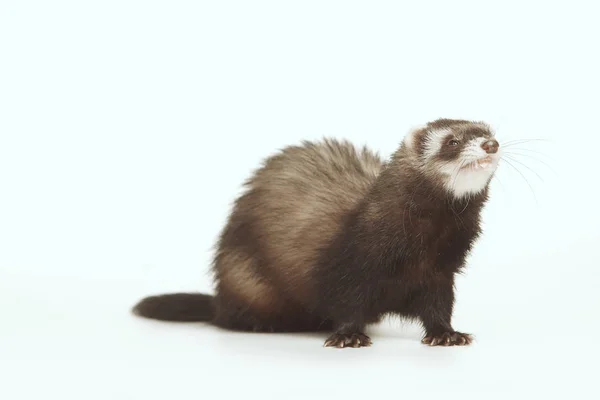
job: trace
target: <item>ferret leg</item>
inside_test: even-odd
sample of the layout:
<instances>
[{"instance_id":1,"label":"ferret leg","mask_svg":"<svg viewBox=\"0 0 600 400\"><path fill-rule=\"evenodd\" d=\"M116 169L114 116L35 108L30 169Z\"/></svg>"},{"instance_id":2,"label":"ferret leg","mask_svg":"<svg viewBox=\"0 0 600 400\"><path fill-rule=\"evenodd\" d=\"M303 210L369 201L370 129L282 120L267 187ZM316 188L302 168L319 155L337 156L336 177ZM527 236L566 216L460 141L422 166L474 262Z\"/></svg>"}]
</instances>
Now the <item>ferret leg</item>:
<instances>
[{"instance_id":1,"label":"ferret leg","mask_svg":"<svg viewBox=\"0 0 600 400\"><path fill-rule=\"evenodd\" d=\"M372 343L371 339L363 333L365 330L365 323L349 322L337 323L335 326L335 331L325 342L324 347L336 347L340 348L349 347L366 347L371 345Z\"/></svg>"},{"instance_id":2,"label":"ferret leg","mask_svg":"<svg viewBox=\"0 0 600 400\"><path fill-rule=\"evenodd\" d=\"M451 323L454 301L454 294L452 282L448 282L447 284L432 288L427 291L420 300L418 307L420 309L419 316L425 329L425 336L421 343L433 346L469 345L472 341L472 335L459 332L454 330Z\"/></svg>"}]
</instances>

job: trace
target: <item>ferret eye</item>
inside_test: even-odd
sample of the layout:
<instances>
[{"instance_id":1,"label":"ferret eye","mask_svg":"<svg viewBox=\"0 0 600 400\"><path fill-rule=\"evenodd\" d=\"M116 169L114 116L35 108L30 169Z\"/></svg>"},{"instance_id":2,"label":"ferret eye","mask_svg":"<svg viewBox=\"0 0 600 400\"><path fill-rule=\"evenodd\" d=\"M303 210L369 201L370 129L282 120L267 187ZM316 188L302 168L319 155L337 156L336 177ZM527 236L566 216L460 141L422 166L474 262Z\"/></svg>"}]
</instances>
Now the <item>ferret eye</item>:
<instances>
[{"instance_id":1,"label":"ferret eye","mask_svg":"<svg viewBox=\"0 0 600 400\"><path fill-rule=\"evenodd\" d=\"M448 145L452 146L456 146L459 145L459 141L455 139L453 139L448 142Z\"/></svg>"}]
</instances>

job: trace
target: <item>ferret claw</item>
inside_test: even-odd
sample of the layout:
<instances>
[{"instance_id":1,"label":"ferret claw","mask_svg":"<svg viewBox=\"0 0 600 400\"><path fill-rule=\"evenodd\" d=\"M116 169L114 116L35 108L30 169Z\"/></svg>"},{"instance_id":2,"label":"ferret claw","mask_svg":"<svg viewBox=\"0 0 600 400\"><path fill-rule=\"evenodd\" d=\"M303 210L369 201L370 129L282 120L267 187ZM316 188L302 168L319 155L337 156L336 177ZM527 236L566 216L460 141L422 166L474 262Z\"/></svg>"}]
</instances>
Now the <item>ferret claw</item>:
<instances>
[{"instance_id":1,"label":"ferret claw","mask_svg":"<svg viewBox=\"0 0 600 400\"><path fill-rule=\"evenodd\" d=\"M472 335L459 332L446 332L442 334L427 336L422 339L421 343L431 346L462 346L471 344L473 339Z\"/></svg>"},{"instance_id":2,"label":"ferret claw","mask_svg":"<svg viewBox=\"0 0 600 400\"><path fill-rule=\"evenodd\" d=\"M372 343L371 339L366 335L361 333L346 334L340 333L335 333L326 340L324 344L325 347L335 347L339 348L352 347L352 348L367 347L371 345Z\"/></svg>"}]
</instances>

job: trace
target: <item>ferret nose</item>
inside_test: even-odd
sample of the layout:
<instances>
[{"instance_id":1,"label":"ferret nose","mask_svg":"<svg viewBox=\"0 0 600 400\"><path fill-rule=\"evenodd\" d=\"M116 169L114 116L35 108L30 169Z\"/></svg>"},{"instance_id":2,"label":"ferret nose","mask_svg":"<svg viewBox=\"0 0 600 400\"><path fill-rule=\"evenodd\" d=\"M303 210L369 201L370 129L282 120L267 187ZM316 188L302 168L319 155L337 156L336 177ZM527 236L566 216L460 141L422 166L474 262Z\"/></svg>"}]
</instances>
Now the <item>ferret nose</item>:
<instances>
[{"instance_id":1,"label":"ferret nose","mask_svg":"<svg viewBox=\"0 0 600 400\"><path fill-rule=\"evenodd\" d=\"M488 140L481 144L482 149L486 151L486 153L491 154L497 153L499 148L499 144L498 141L494 140Z\"/></svg>"}]
</instances>

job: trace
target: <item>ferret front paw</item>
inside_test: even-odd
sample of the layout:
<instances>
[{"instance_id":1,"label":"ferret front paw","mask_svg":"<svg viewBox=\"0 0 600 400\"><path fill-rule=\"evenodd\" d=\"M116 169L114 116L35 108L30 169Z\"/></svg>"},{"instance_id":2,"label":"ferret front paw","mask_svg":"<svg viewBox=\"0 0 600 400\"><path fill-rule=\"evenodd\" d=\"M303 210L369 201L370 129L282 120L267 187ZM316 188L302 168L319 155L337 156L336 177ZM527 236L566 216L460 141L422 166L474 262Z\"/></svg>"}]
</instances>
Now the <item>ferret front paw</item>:
<instances>
[{"instance_id":1,"label":"ferret front paw","mask_svg":"<svg viewBox=\"0 0 600 400\"><path fill-rule=\"evenodd\" d=\"M431 346L461 346L468 345L472 343L473 339L472 335L464 333L458 332L444 332L446 333L435 335L428 335L422 339L421 343Z\"/></svg>"},{"instance_id":2,"label":"ferret front paw","mask_svg":"<svg viewBox=\"0 0 600 400\"><path fill-rule=\"evenodd\" d=\"M372 343L371 339L367 335L360 333L347 334L339 333L335 333L326 340L324 344L325 347L335 347L339 348L350 347L356 348L361 347L369 347Z\"/></svg>"}]
</instances>

